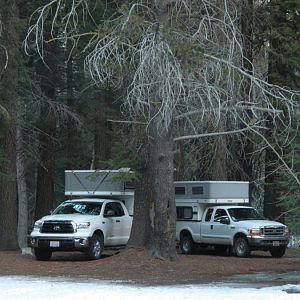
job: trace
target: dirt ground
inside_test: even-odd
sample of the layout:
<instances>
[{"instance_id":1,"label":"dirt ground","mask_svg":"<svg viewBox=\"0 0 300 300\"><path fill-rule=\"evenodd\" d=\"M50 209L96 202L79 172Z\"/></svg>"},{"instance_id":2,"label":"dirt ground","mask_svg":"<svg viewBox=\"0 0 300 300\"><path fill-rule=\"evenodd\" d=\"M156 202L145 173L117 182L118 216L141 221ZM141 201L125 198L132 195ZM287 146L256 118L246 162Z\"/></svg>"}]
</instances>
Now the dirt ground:
<instances>
[{"instance_id":1,"label":"dirt ground","mask_svg":"<svg viewBox=\"0 0 300 300\"><path fill-rule=\"evenodd\" d=\"M145 285L168 284L205 283L220 281L229 276L243 274L250 274L263 272L272 273L281 273L295 271L300 271L300 249L290 249L283 258L272 258L269 253L259 252L253 252L250 258L241 258L225 255L218 255L212 250L202 250L192 255L183 255L179 254L179 260L175 262L168 262L150 258L144 250L140 249L127 249L120 252L107 251L100 260L94 261L89 261L82 253L66 253L60 252L54 253L52 259L46 262L38 261L31 255L23 255L19 252L15 251L4 251L0 252L0 275L60 276L75 279L85 280L94 279L131 282Z\"/></svg>"}]
</instances>

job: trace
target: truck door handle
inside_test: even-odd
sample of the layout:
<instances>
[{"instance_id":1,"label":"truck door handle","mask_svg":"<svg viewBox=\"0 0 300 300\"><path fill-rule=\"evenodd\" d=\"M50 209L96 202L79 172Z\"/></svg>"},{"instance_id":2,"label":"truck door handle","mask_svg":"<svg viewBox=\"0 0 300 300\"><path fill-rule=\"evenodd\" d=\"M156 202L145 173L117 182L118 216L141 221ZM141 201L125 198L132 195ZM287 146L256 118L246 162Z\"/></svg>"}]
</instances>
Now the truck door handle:
<instances>
[{"instance_id":1,"label":"truck door handle","mask_svg":"<svg viewBox=\"0 0 300 300\"><path fill-rule=\"evenodd\" d=\"M121 220L117 220L115 221L119 223L120 221Z\"/></svg>"},{"instance_id":2,"label":"truck door handle","mask_svg":"<svg viewBox=\"0 0 300 300\"><path fill-rule=\"evenodd\" d=\"M209 226L212 228L210 229L213 229L213 225Z\"/></svg>"}]
</instances>

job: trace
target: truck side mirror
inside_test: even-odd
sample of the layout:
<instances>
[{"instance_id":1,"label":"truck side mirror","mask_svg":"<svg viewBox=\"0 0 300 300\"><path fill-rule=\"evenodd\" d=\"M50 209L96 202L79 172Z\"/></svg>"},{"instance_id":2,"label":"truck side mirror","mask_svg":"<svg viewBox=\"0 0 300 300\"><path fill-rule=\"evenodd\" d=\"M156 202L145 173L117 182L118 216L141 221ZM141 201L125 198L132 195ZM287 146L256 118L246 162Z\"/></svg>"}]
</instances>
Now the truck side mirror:
<instances>
[{"instance_id":1,"label":"truck side mirror","mask_svg":"<svg viewBox=\"0 0 300 300\"><path fill-rule=\"evenodd\" d=\"M230 223L230 219L227 217L225 217L221 219L220 222L222 224L229 225Z\"/></svg>"}]
</instances>

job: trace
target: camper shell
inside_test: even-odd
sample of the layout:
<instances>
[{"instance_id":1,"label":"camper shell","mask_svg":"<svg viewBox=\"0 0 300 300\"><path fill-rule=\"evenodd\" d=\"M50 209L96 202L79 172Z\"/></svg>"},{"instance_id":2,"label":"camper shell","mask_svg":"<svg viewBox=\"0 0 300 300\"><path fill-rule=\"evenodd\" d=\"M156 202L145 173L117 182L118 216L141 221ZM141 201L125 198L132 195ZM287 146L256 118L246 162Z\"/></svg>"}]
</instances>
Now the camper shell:
<instances>
[{"instance_id":1,"label":"camper shell","mask_svg":"<svg viewBox=\"0 0 300 300\"><path fill-rule=\"evenodd\" d=\"M65 196L71 199L84 198L90 198L113 199L122 201L128 210L129 215L133 216L134 202L134 188L127 183L126 178L134 173L128 168L122 168L124 169L112 170L65 170Z\"/></svg>"},{"instance_id":2,"label":"camper shell","mask_svg":"<svg viewBox=\"0 0 300 300\"><path fill-rule=\"evenodd\" d=\"M207 207L219 205L245 205L249 203L249 182L243 181L178 181L174 182L175 190L175 196L177 209L177 213L180 210L179 207L186 207L190 206L193 207L193 216L192 220L196 220L201 221L203 214Z\"/></svg>"}]
</instances>

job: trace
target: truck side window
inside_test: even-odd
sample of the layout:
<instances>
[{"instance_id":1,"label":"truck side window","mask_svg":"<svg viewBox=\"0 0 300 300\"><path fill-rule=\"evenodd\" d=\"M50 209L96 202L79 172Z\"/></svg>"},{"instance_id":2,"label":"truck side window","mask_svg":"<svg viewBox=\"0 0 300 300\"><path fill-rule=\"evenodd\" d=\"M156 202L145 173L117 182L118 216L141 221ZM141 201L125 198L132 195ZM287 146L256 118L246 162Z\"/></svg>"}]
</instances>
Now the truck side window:
<instances>
[{"instance_id":1,"label":"truck side window","mask_svg":"<svg viewBox=\"0 0 300 300\"><path fill-rule=\"evenodd\" d=\"M120 203L110 202L111 203L107 203L105 207L104 215L106 215L109 210L113 211L114 213L113 217L117 217L124 216L125 214L123 209Z\"/></svg>"},{"instance_id":2,"label":"truck side window","mask_svg":"<svg viewBox=\"0 0 300 300\"><path fill-rule=\"evenodd\" d=\"M192 219L193 217L193 212L192 207L176 207L177 216L177 220L179 220Z\"/></svg>"},{"instance_id":3,"label":"truck side window","mask_svg":"<svg viewBox=\"0 0 300 300\"><path fill-rule=\"evenodd\" d=\"M212 208L208 209L208 210L205 217L205 222L209 222L211 219L212 214L213 212L213 208Z\"/></svg>"},{"instance_id":4,"label":"truck side window","mask_svg":"<svg viewBox=\"0 0 300 300\"><path fill-rule=\"evenodd\" d=\"M228 217L228 216L225 210L223 209L217 209L214 217L214 222L220 222L221 219L227 217Z\"/></svg>"}]
</instances>

